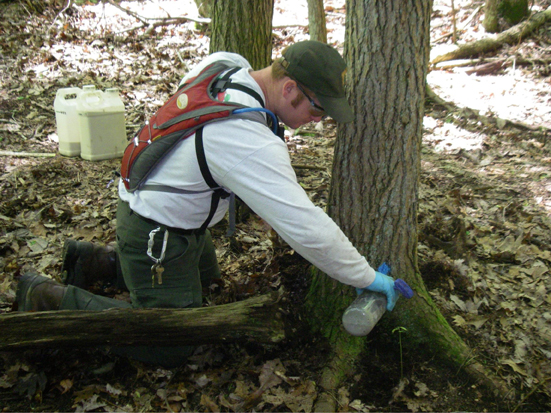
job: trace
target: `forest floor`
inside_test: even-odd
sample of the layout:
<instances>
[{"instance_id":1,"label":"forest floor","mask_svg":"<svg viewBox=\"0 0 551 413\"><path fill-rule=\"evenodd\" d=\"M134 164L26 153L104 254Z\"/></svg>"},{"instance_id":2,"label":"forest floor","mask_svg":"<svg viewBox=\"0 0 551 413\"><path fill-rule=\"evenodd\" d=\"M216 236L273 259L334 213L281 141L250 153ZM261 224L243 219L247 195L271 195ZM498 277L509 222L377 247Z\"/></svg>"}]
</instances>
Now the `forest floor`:
<instances>
[{"instance_id":1,"label":"forest floor","mask_svg":"<svg viewBox=\"0 0 551 413\"><path fill-rule=\"evenodd\" d=\"M426 354L400 354L399 336L377 328L368 336L368 349L355 375L337 394L340 411L551 411L551 70L551 26L547 23L518 45L504 47L488 58L502 58L505 63L492 73L479 76L471 72L473 66L432 70L427 79L433 90L457 109L430 104L426 108L419 204L419 270L439 309L484 364L511 387L511 399L495 399L456 371L450 372ZM53 103L57 89L92 84L101 89L117 87L125 104L128 136L132 135L174 89L183 74L208 53L208 38L193 22L159 27L147 34L136 19L108 4L73 6L62 13L47 8L42 16L33 16L18 2L2 5L0 25L0 313L10 313L19 276L32 269L59 280L61 248L66 238L108 243L115 239L116 185L111 182L121 160L94 162L59 156ZM303 333L273 347L251 343L200 346L186 365L174 370L159 369L112 355L107 349L65 349L0 353L0 411L27 411L170 411L310 411L319 390L315 382L323 359L323 340ZM305 288L307 263L275 239L262 221L253 215L238 224L238 232L232 242L223 236L224 226L215 227L217 251L224 275L223 284L207 298L208 303L222 304L283 287L298 309ZM326 206L336 128L332 121L288 132L288 144L300 183L319 206ZM290 42L308 39L306 1L276 0L274 56ZM456 1L459 43L486 37L481 25L483 1ZM121 3L141 16L196 15L194 3L186 0L163 0ZM431 35L433 52L451 47L452 12L447 2L435 1ZM344 40L345 1L326 1L330 42L341 48ZM548 9L550 1L535 1L534 11ZM29 152L52 155L48 158L23 154Z\"/></svg>"}]
</instances>

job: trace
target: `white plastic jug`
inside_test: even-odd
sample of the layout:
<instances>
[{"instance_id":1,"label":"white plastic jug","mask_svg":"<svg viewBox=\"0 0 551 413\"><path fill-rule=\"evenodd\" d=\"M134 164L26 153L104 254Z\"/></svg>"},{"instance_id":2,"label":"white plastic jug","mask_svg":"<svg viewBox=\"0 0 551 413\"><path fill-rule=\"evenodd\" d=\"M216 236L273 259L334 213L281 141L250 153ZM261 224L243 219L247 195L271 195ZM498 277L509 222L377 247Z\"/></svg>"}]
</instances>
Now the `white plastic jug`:
<instances>
[{"instance_id":1,"label":"white plastic jug","mask_svg":"<svg viewBox=\"0 0 551 413\"><path fill-rule=\"evenodd\" d=\"M83 91L77 87L58 89L54 103L54 108L56 116L56 121L57 133L59 141L59 151L62 155L71 157L80 155L81 151L79 121L77 113L77 107L78 97Z\"/></svg>"},{"instance_id":2,"label":"white plastic jug","mask_svg":"<svg viewBox=\"0 0 551 413\"><path fill-rule=\"evenodd\" d=\"M125 124L125 110L124 105L119 96L117 89L111 88L103 92L99 90L84 90L79 96L77 106L77 111L79 119L79 125L81 136L81 149L80 156L84 159L92 161L96 161L122 157L127 144Z\"/></svg>"}]
</instances>

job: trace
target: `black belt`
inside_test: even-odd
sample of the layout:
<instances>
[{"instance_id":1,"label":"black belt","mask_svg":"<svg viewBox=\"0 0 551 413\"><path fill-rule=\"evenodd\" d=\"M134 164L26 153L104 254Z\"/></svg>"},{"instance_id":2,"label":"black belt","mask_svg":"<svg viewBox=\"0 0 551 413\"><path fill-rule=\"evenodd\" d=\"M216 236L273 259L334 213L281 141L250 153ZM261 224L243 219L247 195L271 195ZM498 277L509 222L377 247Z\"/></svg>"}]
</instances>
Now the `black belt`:
<instances>
[{"instance_id":1,"label":"black belt","mask_svg":"<svg viewBox=\"0 0 551 413\"><path fill-rule=\"evenodd\" d=\"M159 227L168 230L169 233L173 233L181 235L202 235L205 233L205 229L200 228L198 229L185 229L173 227L168 226L157 222L151 219L142 216L136 212L130 209L132 215L133 214L141 220L151 225Z\"/></svg>"}]
</instances>

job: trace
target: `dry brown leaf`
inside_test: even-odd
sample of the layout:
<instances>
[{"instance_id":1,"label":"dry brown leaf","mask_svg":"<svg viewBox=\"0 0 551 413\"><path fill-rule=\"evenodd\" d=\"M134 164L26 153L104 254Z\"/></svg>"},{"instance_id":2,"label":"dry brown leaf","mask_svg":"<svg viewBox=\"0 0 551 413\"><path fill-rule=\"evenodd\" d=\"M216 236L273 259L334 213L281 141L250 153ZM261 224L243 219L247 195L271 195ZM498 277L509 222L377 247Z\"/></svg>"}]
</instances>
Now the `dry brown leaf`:
<instances>
[{"instance_id":1,"label":"dry brown leaf","mask_svg":"<svg viewBox=\"0 0 551 413\"><path fill-rule=\"evenodd\" d=\"M70 390L73 386L73 380L69 379L64 379L59 383L59 387L62 389L61 394L63 394Z\"/></svg>"},{"instance_id":2,"label":"dry brown leaf","mask_svg":"<svg viewBox=\"0 0 551 413\"><path fill-rule=\"evenodd\" d=\"M521 367L511 359L506 359L508 360L502 360L501 363L502 364L509 366L517 373L518 373L524 376L528 376L528 375L525 369Z\"/></svg>"},{"instance_id":3,"label":"dry brown leaf","mask_svg":"<svg viewBox=\"0 0 551 413\"><path fill-rule=\"evenodd\" d=\"M201 396L200 404L206 407L208 411L215 413L220 412L220 408L219 407L207 394L203 393Z\"/></svg>"},{"instance_id":4,"label":"dry brown leaf","mask_svg":"<svg viewBox=\"0 0 551 413\"><path fill-rule=\"evenodd\" d=\"M270 388L280 384L282 380L277 373L284 375L285 369L278 358L267 362L262 366L259 378L260 386L264 391Z\"/></svg>"}]
</instances>

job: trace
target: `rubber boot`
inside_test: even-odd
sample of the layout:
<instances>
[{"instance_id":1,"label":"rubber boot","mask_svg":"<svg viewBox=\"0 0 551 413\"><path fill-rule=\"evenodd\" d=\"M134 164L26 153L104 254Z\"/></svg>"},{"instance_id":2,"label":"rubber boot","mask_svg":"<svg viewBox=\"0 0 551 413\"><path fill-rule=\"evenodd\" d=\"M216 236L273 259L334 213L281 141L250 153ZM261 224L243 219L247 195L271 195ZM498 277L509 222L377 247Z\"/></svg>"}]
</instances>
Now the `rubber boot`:
<instances>
[{"instance_id":1,"label":"rubber boot","mask_svg":"<svg viewBox=\"0 0 551 413\"><path fill-rule=\"evenodd\" d=\"M67 290L67 286L35 273L27 273L21 277L17 288L16 295L17 311L52 311L59 310L61 302Z\"/></svg>"},{"instance_id":2,"label":"rubber boot","mask_svg":"<svg viewBox=\"0 0 551 413\"><path fill-rule=\"evenodd\" d=\"M102 246L96 245L90 242L77 241L69 239L65 241L63 249L62 268L62 275L64 284L71 285L88 290L90 287L99 285L104 286L114 286L122 289L126 289L119 268L117 254L114 247L110 246Z\"/></svg>"}]
</instances>

